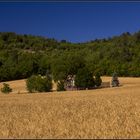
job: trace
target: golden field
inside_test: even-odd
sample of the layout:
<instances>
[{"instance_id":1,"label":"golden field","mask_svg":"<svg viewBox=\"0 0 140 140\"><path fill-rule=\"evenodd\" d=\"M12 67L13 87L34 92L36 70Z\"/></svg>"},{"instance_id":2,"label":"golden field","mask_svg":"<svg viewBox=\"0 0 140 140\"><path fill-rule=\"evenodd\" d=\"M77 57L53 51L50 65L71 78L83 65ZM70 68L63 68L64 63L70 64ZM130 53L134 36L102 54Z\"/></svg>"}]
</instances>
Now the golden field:
<instances>
[{"instance_id":1,"label":"golden field","mask_svg":"<svg viewBox=\"0 0 140 140\"><path fill-rule=\"evenodd\" d=\"M0 93L0 138L140 138L140 78L119 78L121 86L116 88L105 88L93 90L73 91L59 92L47 93L19 94L20 93L26 93L25 82L24 80L19 80L15 81L7 82L13 88L13 92L7 95ZM111 77L102 77L103 82L107 82L111 80ZM1 82L0 87L3 86Z\"/></svg>"}]
</instances>

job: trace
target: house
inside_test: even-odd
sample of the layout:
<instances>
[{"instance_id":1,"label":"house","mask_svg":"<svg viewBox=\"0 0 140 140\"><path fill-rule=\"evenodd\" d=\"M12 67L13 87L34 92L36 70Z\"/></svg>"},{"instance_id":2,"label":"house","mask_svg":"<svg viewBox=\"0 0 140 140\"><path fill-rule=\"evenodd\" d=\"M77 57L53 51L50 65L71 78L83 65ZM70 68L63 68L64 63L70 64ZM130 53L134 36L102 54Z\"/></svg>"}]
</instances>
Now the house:
<instances>
[{"instance_id":1,"label":"house","mask_svg":"<svg viewBox=\"0 0 140 140\"><path fill-rule=\"evenodd\" d=\"M75 85L75 75L68 75L66 80L65 83L65 89L68 90L77 90L77 89Z\"/></svg>"}]
</instances>

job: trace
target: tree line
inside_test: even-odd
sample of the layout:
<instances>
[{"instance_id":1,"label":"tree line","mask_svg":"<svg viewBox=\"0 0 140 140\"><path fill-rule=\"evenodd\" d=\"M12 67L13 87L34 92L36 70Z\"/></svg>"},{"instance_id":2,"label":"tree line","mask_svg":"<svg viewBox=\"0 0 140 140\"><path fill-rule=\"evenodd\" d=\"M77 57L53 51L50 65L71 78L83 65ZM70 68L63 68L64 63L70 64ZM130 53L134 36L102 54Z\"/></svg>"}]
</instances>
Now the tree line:
<instances>
[{"instance_id":1,"label":"tree line","mask_svg":"<svg viewBox=\"0 0 140 140\"><path fill-rule=\"evenodd\" d=\"M75 75L79 73L80 69L86 69L95 76L96 75L106 75L111 76L115 70L119 76L127 76L136 77L140 76L140 31L133 34L131 34L128 32L124 33L119 36L113 36L112 38L102 39L97 39L93 40L83 43L72 43L65 40L59 41L52 39L39 36L27 35L20 35L15 33L7 32L1 32L0 35L0 81L6 81L27 78L33 75L46 75L46 73L50 73L55 81L63 81L69 75Z\"/></svg>"}]
</instances>

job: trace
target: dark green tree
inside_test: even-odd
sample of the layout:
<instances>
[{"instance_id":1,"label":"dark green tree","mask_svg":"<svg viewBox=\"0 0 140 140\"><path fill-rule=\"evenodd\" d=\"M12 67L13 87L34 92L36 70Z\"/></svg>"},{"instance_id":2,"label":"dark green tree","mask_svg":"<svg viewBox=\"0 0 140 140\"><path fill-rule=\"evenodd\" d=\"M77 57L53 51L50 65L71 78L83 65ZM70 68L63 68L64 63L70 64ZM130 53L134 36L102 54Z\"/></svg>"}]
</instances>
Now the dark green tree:
<instances>
[{"instance_id":1,"label":"dark green tree","mask_svg":"<svg viewBox=\"0 0 140 140\"><path fill-rule=\"evenodd\" d=\"M96 74L95 77L95 84L98 88L101 84L102 82L102 80L99 74Z\"/></svg>"},{"instance_id":2,"label":"dark green tree","mask_svg":"<svg viewBox=\"0 0 140 140\"><path fill-rule=\"evenodd\" d=\"M93 74L85 67L80 69L79 69L76 75L75 80L75 84L78 89L84 89L89 88L87 89L94 88L95 84L94 77L93 79Z\"/></svg>"},{"instance_id":3,"label":"dark green tree","mask_svg":"<svg viewBox=\"0 0 140 140\"><path fill-rule=\"evenodd\" d=\"M27 89L30 93L35 92L50 92L52 88L52 79L50 77L38 75L32 75L31 77L26 80L26 83Z\"/></svg>"},{"instance_id":4,"label":"dark green tree","mask_svg":"<svg viewBox=\"0 0 140 140\"><path fill-rule=\"evenodd\" d=\"M63 55L65 54L62 55L57 57L53 59L51 66L52 73L54 81L65 80L67 78L68 72L67 62L65 57L67 57Z\"/></svg>"},{"instance_id":5,"label":"dark green tree","mask_svg":"<svg viewBox=\"0 0 140 140\"><path fill-rule=\"evenodd\" d=\"M12 92L12 88L10 88L9 84L3 83L3 87L1 88L1 92L5 93L9 93Z\"/></svg>"}]
</instances>

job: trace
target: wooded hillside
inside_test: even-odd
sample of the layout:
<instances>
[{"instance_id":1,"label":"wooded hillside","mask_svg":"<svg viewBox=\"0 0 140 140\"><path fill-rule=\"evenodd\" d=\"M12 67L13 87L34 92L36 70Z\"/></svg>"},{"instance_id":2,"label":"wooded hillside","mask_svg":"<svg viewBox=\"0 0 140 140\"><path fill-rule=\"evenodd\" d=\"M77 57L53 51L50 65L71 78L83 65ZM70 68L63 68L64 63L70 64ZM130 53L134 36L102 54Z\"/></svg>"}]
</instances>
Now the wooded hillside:
<instances>
[{"instance_id":1,"label":"wooded hillside","mask_svg":"<svg viewBox=\"0 0 140 140\"><path fill-rule=\"evenodd\" d=\"M128 33L124 33L121 35L106 39L98 39L83 43L75 43L67 42L66 40L58 41L54 39L47 38L39 36L27 35L20 35L15 33L9 32L1 32L0 35L0 81L4 81L20 79L26 78L34 74L39 74L44 75L48 73L52 75L54 80L58 80L65 79L66 76L70 74L73 75L77 73L78 69L86 67L94 74L98 73L101 75L108 75L108 76L112 75L115 70L118 74L118 76L129 76L136 77L140 76L140 32L132 34Z\"/></svg>"}]
</instances>

